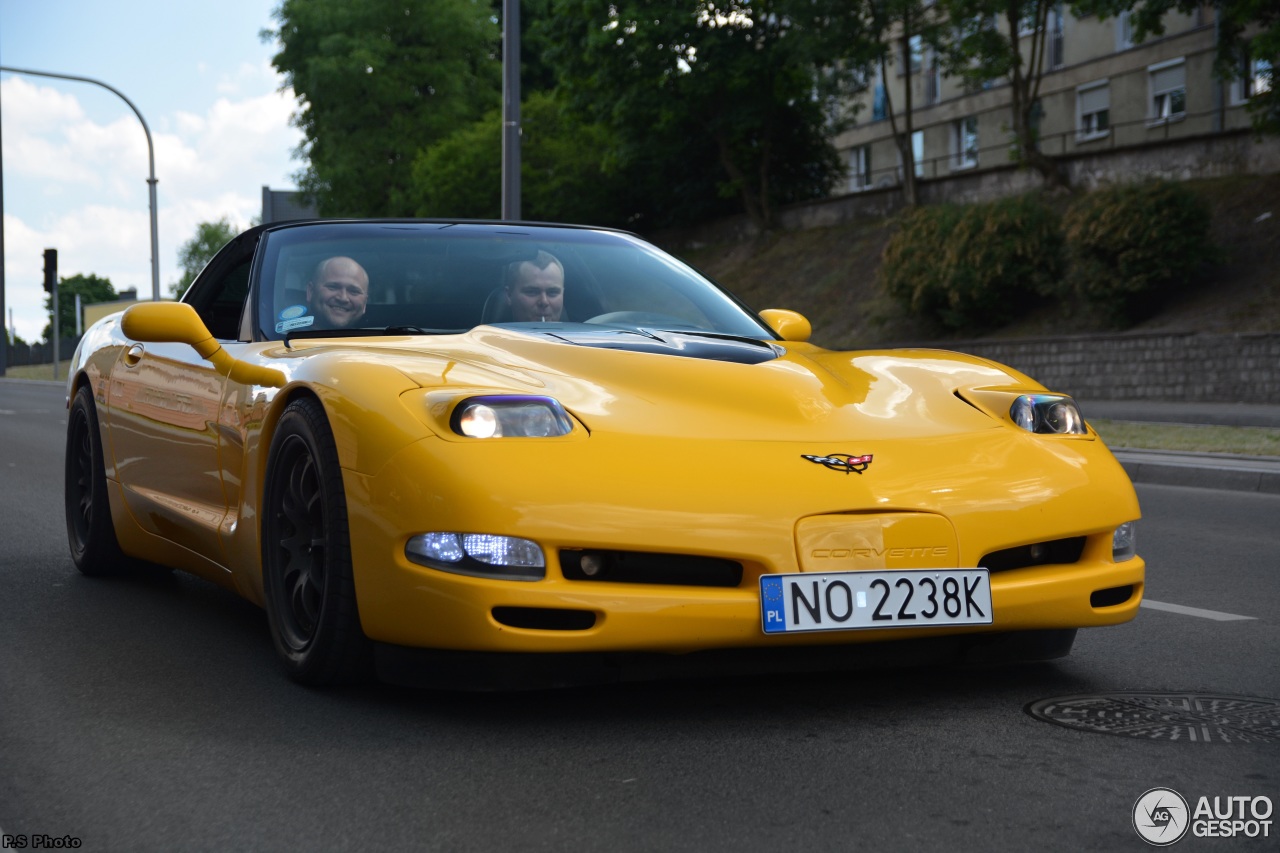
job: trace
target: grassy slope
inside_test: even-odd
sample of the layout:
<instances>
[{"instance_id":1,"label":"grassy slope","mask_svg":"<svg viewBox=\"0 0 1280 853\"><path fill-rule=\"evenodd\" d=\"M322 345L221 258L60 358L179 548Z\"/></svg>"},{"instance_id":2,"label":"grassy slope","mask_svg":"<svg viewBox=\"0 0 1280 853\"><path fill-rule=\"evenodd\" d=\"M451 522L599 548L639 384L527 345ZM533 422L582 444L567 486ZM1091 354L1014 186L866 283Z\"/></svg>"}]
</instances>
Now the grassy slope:
<instances>
[{"instance_id":1,"label":"grassy slope","mask_svg":"<svg viewBox=\"0 0 1280 853\"><path fill-rule=\"evenodd\" d=\"M803 313L814 323L814 342L831 348L858 348L899 341L944 341L960 337L946 334L917 319L905 315L881 291L875 275L881 253L894 228L891 220L850 223L827 228L779 233L748 243L710 245L696 250L675 250L756 308L787 307ZM1221 333L1280 331L1280 175L1241 176L1188 183L1207 199L1213 214L1213 239L1223 252L1223 259L1197 286L1174 296L1131 331L1197 331ZM1034 314L983 337L1010 338L1113 331L1074 305L1046 305Z\"/></svg>"}]
</instances>

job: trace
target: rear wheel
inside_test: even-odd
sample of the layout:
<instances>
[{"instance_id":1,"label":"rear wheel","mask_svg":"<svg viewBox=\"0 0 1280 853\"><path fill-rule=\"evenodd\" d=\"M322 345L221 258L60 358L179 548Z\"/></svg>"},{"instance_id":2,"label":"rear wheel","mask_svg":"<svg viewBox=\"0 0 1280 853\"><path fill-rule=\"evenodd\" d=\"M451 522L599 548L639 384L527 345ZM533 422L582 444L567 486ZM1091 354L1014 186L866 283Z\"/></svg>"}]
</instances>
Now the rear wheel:
<instances>
[{"instance_id":1,"label":"rear wheel","mask_svg":"<svg viewBox=\"0 0 1280 853\"><path fill-rule=\"evenodd\" d=\"M93 576L112 574L120 569L124 559L119 547L111 517L100 432L93 393L88 385L82 385L76 393L68 414L64 477L64 502L69 545L74 563L82 574Z\"/></svg>"},{"instance_id":2,"label":"rear wheel","mask_svg":"<svg viewBox=\"0 0 1280 853\"><path fill-rule=\"evenodd\" d=\"M369 672L373 646L361 630L356 602L343 481L333 436L322 406L313 398L300 398L287 405L271 443L263 506L263 575L267 614L275 647L290 677L304 684L321 685L361 680Z\"/></svg>"}]
</instances>

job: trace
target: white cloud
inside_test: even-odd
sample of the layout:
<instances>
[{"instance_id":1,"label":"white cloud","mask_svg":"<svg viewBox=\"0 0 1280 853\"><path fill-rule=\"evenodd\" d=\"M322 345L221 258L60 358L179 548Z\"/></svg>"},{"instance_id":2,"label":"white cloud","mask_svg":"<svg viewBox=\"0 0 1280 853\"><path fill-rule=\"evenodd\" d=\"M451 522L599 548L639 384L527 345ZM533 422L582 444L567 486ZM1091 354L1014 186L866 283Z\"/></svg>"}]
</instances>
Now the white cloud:
<instances>
[{"instance_id":1,"label":"white cloud","mask_svg":"<svg viewBox=\"0 0 1280 853\"><path fill-rule=\"evenodd\" d=\"M280 85L280 79L275 69L268 60L256 63L242 62L233 72L222 75L214 88L220 95L231 97L247 93L254 93L276 88Z\"/></svg>"},{"instance_id":2,"label":"white cloud","mask_svg":"<svg viewBox=\"0 0 1280 853\"><path fill-rule=\"evenodd\" d=\"M121 117L102 124L87 117L76 97L10 75L3 80L4 146L6 306L12 308L18 333L28 340L38 337L45 324L41 270L43 248L59 248L59 274L91 273L110 278L118 290L135 285L145 298L151 293L151 258L146 139L135 116L121 103ZM176 112L148 120L152 127L171 128L153 135L155 144L161 296L168 296L168 284L180 277L176 257L179 246L194 234L198 223L224 218L243 228L261 209L261 186L288 187L299 164L291 159L301 134L288 123L295 105L292 93L275 91L280 81L270 66L245 64L228 78L248 94L222 97L203 114Z\"/></svg>"}]
</instances>

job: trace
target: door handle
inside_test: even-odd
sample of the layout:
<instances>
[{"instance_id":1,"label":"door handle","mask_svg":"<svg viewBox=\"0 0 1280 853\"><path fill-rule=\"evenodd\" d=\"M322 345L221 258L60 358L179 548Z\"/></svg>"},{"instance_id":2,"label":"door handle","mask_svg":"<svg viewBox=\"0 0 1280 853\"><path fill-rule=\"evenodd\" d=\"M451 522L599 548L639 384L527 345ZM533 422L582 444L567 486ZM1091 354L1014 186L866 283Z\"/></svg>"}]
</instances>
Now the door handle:
<instances>
[{"instance_id":1,"label":"door handle","mask_svg":"<svg viewBox=\"0 0 1280 853\"><path fill-rule=\"evenodd\" d=\"M141 359L145 351L144 347L140 344L135 344L126 351L124 357L124 361L126 365L131 367L136 365Z\"/></svg>"}]
</instances>

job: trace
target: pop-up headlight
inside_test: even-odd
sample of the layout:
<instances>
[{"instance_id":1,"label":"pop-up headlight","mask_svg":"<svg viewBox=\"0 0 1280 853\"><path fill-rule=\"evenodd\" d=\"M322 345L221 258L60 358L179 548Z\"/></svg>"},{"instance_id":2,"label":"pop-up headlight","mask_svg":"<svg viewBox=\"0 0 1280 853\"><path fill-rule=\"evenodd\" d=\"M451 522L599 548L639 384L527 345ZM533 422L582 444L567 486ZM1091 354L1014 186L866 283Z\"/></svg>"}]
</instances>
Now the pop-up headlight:
<instances>
[{"instance_id":1,"label":"pop-up headlight","mask_svg":"<svg viewBox=\"0 0 1280 853\"><path fill-rule=\"evenodd\" d=\"M553 398L534 396L485 396L465 399L455 407L451 420L452 429L460 435L477 438L526 437L556 437L566 435L573 430L572 420L559 402Z\"/></svg>"},{"instance_id":2,"label":"pop-up headlight","mask_svg":"<svg viewBox=\"0 0 1280 853\"><path fill-rule=\"evenodd\" d=\"M1076 403L1072 398L1060 395L1032 394L1019 396L1010 407L1010 416L1017 425L1031 432L1042 434L1081 435L1087 434L1084 420Z\"/></svg>"}]
</instances>

